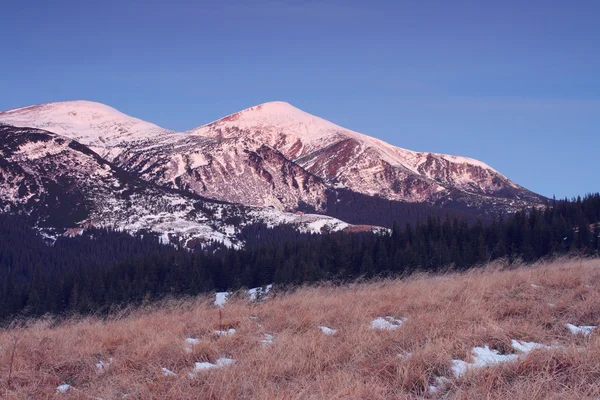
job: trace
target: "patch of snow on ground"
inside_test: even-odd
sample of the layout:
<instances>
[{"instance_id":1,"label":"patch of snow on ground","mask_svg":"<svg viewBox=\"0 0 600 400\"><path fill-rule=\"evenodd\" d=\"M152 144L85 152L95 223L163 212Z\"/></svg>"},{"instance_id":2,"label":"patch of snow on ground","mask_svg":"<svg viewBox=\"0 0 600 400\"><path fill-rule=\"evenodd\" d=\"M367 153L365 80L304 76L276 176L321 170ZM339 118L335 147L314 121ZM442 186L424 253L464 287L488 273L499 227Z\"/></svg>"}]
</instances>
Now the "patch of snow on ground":
<instances>
[{"instance_id":1,"label":"patch of snow on ground","mask_svg":"<svg viewBox=\"0 0 600 400\"><path fill-rule=\"evenodd\" d=\"M211 369L216 367L216 365L209 362L196 362L194 366L194 370L188 374L190 377L194 377L198 374L196 373L206 370Z\"/></svg>"},{"instance_id":2,"label":"patch of snow on ground","mask_svg":"<svg viewBox=\"0 0 600 400\"><path fill-rule=\"evenodd\" d=\"M447 378L438 376L434 379L434 383L429 385L428 390L431 393L435 393L449 381Z\"/></svg>"},{"instance_id":3,"label":"patch of snow on ground","mask_svg":"<svg viewBox=\"0 0 600 400\"><path fill-rule=\"evenodd\" d=\"M194 377L200 372L211 369L223 367L231 365L235 362L233 359L227 358L218 358L215 364L208 362L196 362L193 371L188 374L190 377Z\"/></svg>"},{"instance_id":4,"label":"patch of snow on ground","mask_svg":"<svg viewBox=\"0 0 600 400\"><path fill-rule=\"evenodd\" d=\"M106 361L102 360L95 364L96 368L99 373L102 373L107 371L113 361L113 358L110 358Z\"/></svg>"},{"instance_id":5,"label":"patch of snow on ground","mask_svg":"<svg viewBox=\"0 0 600 400\"><path fill-rule=\"evenodd\" d=\"M230 358L219 358L218 360L217 358L216 365L218 367L222 367L229 366L235 363L235 360L234 360Z\"/></svg>"},{"instance_id":6,"label":"patch of snow on ground","mask_svg":"<svg viewBox=\"0 0 600 400\"><path fill-rule=\"evenodd\" d=\"M246 295L250 301L258 301L265 298L265 297L272 289L274 285L270 284L263 287L258 287L249 289L246 291ZM215 295L215 299L214 304L218 307L224 307L228 300L232 294L231 292L217 292Z\"/></svg>"},{"instance_id":7,"label":"patch of snow on ground","mask_svg":"<svg viewBox=\"0 0 600 400\"><path fill-rule=\"evenodd\" d=\"M185 341L184 351L188 353L191 353L192 351L192 347L200 343L200 340L196 338L186 338Z\"/></svg>"},{"instance_id":8,"label":"patch of snow on ground","mask_svg":"<svg viewBox=\"0 0 600 400\"><path fill-rule=\"evenodd\" d=\"M274 336L270 334L266 334L265 332L264 337L265 338L258 341L263 344L265 346L271 345L272 344L274 340Z\"/></svg>"},{"instance_id":9,"label":"patch of snow on ground","mask_svg":"<svg viewBox=\"0 0 600 400\"><path fill-rule=\"evenodd\" d=\"M480 368L514 360L518 358L517 354L501 355L498 351L489 349L487 345L483 347L476 347L472 349L474 363L468 363L461 360L452 360L452 370L455 376L458 377L462 376L471 368Z\"/></svg>"},{"instance_id":10,"label":"patch of snow on ground","mask_svg":"<svg viewBox=\"0 0 600 400\"><path fill-rule=\"evenodd\" d=\"M516 350L522 353L526 354L534 350L541 349L550 349L551 347L543 344L532 342L518 341L514 339L512 339L511 344L512 347Z\"/></svg>"},{"instance_id":11,"label":"patch of snow on ground","mask_svg":"<svg viewBox=\"0 0 600 400\"><path fill-rule=\"evenodd\" d=\"M598 327L596 326L576 326L572 324L568 323L564 324L568 330L574 335L578 335L580 334L586 337L595 329Z\"/></svg>"},{"instance_id":12,"label":"patch of snow on ground","mask_svg":"<svg viewBox=\"0 0 600 400\"><path fill-rule=\"evenodd\" d=\"M459 377L465 374L468 369L470 365L470 364L462 360L452 360L452 366L451 368L453 375Z\"/></svg>"},{"instance_id":13,"label":"patch of snow on ground","mask_svg":"<svg viewBox=\"0 0 600 400\"><path fill-rule=\"evenodd\" d=\"M169 377L174 377L178 375L172 371L168 369L163 367L162 370L164 376Z\"/></svg>"},{"instance_id":14,"label":"patch of snow on ground","mask_svg":"<svg viewBox=\"0 0 600 400\"><path fill-rule=\"evenodd\" d=\"M406 320L406 318L399 319L389 316L384 317L379 317L371 322L371 329L378 330L394 330L400 328Z\"/></svg>"},{"instance_id":15,"label":"patch of snow on ground","mask_svg":"<svg viewBox=\"0 0 600 400\"><path fill-rule=\"evenodd\" d=\"M263 298L269 293L273 286L274 285L270 284L264 287L250 288L247 292L250 300L252 301L256 301Z\"/></svg>"},{"instance_id":16,"label":"patch of snow on ground","mask_svg":"<svg viewBox=\"0 0 600 400\"><path fill-rule=\"evenodd\" d=\"M219 336L230 336L236 333L236 329L232 328L231 328L227 330L215 330L215 334Z\"/></svg>"},{"instance_id":17,"label":"patch of snow on ground","mask_svg":"<svg viewBox=\"0 0 600 400\"><path fill-rule=\"evenodd\" d=\"M64 384L57 387L57 393L65 393L70 391L74 388L73 387L67 384Z\"/></svg>"},{"instance_id":18,"label":"patch of snow on ground","mask_svg":"<svg viewBox=\"0 0 600 400\"><path fill-rule=\"evenodd\" d=\"M215 300L214 302L215 306L220 307L224 307L231 293L227 292L217 292L215 296Z\"/></svg>"},{"instance_id":19,"label":"patch of snow on ground","mask_svg":"<svg viewBox=\"0 0 600 400\"><path fill-rule=\"evenodd\" d=\"M325 326L318 326L318 327L322 332L323 334L328 335L335 335L337 332L337 330L329 328Z\"/></svg>"},{"instance_id":20,"label":"patch of snow on ground","mask_svg":"<svg viewBox=\"0 0 600 400\"><path fill-rule=\"evenodd\" d=\"M514 354L504 355L495 350L490 349L486 344L484 347L476 347L472 348L473 360L472 364L462 360L452 360L452 364L451 371L455 377L462 377L471 369L486 367L516 360L521 356ZM532 342L518 341L512 338L511 345L515 350L520 352L524 355L534 350L543 349L551 349L551 347L540 343ZM437 376L433 384L429 384L429 393L435 393L450 380L446 378ZM405 359L409 357L410 353L405 356L399 354L400 359Z\"/></svg>"}]
</instances>

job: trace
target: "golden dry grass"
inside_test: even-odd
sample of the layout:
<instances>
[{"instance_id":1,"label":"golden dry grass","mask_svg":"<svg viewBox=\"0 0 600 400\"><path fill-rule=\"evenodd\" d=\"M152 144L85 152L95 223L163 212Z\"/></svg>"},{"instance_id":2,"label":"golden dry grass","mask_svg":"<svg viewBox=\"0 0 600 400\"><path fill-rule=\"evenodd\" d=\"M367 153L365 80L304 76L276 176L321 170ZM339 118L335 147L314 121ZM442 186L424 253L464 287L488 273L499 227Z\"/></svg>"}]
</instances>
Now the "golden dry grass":
<instances>
[{"instance_id":1,"label":"golden dry grass","mask_svg":"<svg viewBox=\"0 0 600 400\"><path fill-rule=\"evenodd\" d=\"M403 280L390 280L336 287L301 288L293 292L281 293L262 303L250 303L244 299L233 299L224 307L222 323L212 297L170 302L105 319L89 318L59 322L45 319L30 322L22 329L0 330L0 395L7 399L251 399L410 399L414 398L503 399L591 399L600 397L600 336L597 331L587 338L572 335L563 324L600 325L600 260L561 260L508 270L498 263L464 273L438 276L416 276ZM511 339L533 341L554 346L551 350L534 351L516 361L492 367L472 370L462 378L453 378L450 369L452 359L470 360L472 347L485 345L512 354ZM213 361L221 357L230 357L236 360L234 365L202 372L192 379L188 375L196 361ZM370 323L375 317L388 316L409 318L401 328L393 331L371 330ZM451 380L434 395L426 390L437 376L447 376ZM229 337L217 337L213 331L222 328L236 327L237 333ZM113 362L105 373L99 373L94 364L112 357ZM14 340L19 339L15 352L11 382L7 381ZM57 395L56 387L67 382L77 390ZM316 325L324 325L338 330L334 336L324 335ZM187 353L184 342L189 336L200 341ZM274 343L266 346L260 343L266 332L275 336ZM177 377L164 377L163 366L177 373ZM412 353L408 359L401 359L397 354Z\"/></svg>"}]
</instances>

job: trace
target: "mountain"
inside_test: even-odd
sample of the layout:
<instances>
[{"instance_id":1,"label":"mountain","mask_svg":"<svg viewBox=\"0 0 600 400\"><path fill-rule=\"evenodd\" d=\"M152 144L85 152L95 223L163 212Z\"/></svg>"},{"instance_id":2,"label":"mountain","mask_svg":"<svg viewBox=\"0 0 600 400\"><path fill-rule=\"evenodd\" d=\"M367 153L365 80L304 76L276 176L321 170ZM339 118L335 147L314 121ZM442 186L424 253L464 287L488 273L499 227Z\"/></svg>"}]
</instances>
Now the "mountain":
<instances>
[{"instance_id":1,"label":"mountain","mask_svg":"<svg viewBox=\"0 0 600 400\"><path fill-rule=\"evenodd\" d=\"M148 140L122 152L113 161L124 168L137 174L144 179L168 187L186 190L207 197L218 200L262 207L272 207L283 210L296 210L300 203L310 204L314 209L321 209L325 199L327 187L322 179L308 172L271 147L250 138L241 137L225 139L216 139L189 135L182 139L172 140L173 138Z\"/></svg>"},{"instance_id":2,"label":"mountain","mask_svg":"<svg viewBox=\"0 0 600 400\"><path fill-rule=\"evenodd\" d=\"M57 133L86 145L106 159L146 180L168 187L190 191L199 195L217 200L262 207L271 206L281 210L297 210L300 204L309 204L313 210L321 210L326 201L327 187L323 181L288 159L275 149L258 141L243 137L221 140L171 131L126 115L108 106L86 101L69 101L28 107L0 112L0 122L11 125L44 129Z\"/></svg>"},{"instance_id":3,"label":"mountain","mask_svg":"<svg viewBox=\"0 0 600 400\"><path fill-rule=\"evenodd\" d=\"M88 147L73 140L50 132L33 128L21 128L0 124L0 212L26 214L35 225L52 234L75 234L87 227L104 227L131 232L149 232L159 235L162 241L192 247L215 241L231 246L244 245L238 234L243 227L259 222L271 226L285 224L291 225L303 232L316 232L342 230L352 226L336 219L320 215L299 215L281 212L271 208L261 208L217 202L200 197L190 192L178 191L145 181L106 160Z\"/></svg>"},{"instance_id":4,"label":"mountain","mask_svg":"<svg viewBox=\"0 0 600 400\"><path fill-rule=\"evenodd\" d=\"M272 207L282 211L309 210L331 215L329 204L349 198L339 193L347 191L394 202L393 207L405 208L407 204L426 204L478 214L500 214L544 203L544 198L518 185L484 163L469 158L408 150L393 146L375 138L344 128L300 110L285 102L270 102L247 109L186 132L174 132L126 115L105 105L83 101L73 101L20 108L0 113L0 122L17 126L25 126L50 130L87 146L111 163L145 180L163 187L188 191L207 198L259 207Z\"/></svg>"},{"instance_id":5,"label":"mountain","mask_svg":"<svg viewBox=\"0 0 600 400\"><path fill-rule=\"evenodd\" d=\"M441 154L412 151L393 146L378 139L344 128L300 110L285 102L271 102L244 110L190 131L190 135L219 138L251 137L278 150L285 156L334 187L345 187L356 192L398 201L434 203L454 198L477 204L484 202L511 204L541 203L543 198L514 183L494 169L479 161L469 158Z\"/></svg>"},{"instance_id":6,"label":"mountain","mask_svg":"<svg viewBox=\"0 0 600 400\"><path fill-rule=\"evenodd\" d=\"M69 101L65 102L57 102L31 106L0 112L0 122L9 125L24 127L32 127L49 131L72 139L88 146L102 156L110 159L132 143L151 138L170 136L176 133L139 119L128 116L113 108L100 103L85 101Z\"/></svg>"}]
</instances>

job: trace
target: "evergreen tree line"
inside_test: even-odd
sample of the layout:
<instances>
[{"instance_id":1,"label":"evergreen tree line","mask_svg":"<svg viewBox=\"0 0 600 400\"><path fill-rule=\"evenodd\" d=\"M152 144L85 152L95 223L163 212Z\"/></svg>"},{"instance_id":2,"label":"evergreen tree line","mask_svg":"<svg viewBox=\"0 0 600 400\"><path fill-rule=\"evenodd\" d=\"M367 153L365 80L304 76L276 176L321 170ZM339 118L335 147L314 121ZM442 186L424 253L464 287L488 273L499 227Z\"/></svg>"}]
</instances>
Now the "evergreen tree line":
<instances>
[{"instance_id":1,"label":"evergreen tree line","mask_svg":"<svg viewBox=\"0 0 600 400\"><path fill-rule=\"evenodd\" d=\"M253 225L242 230L241 236L248 245L240 250L212 247L210 251L193 252L160 244L156 237L147 234L134 237L123 233L106 230L92 230L73 238L60 238L50 247L22 218L0 214L0 319L6 319L18 314L36 316L44 314L107 312L115 307L157 300L167 296L195 295L203 292L261 286L269 283L298 284L323 280L353 280L360 277L395 276L421 271L439 271L450 267L462 270L500 258L530 262L548 256L574 253L584 256L598 256L600 246L600 193L569 201L554 201L544 209L522 211L506 218L484 223L433 216L420 223L401 225L395 223L388 234L359 233L303 234L289 227L269 228L263 225Z\"/></svg>"},{"instance_id":2,"label":"evergreen tree line","mask_svg":"<svg viewBox=\"0 0 600 400\"><path fill-rule=\"evenodd\" d=\"M436 207L423 203L413 203L390 200L377 196L371 196L347 190L335 190L328 194L325 214L352 224L376 225L391 228L394 223L406 223L415 224L420 221L424 221L429 217L434 217L456 219L472 222L483 220L488 222L492 219L485 216L485 206L478 210L468 209L463 203L447 200L443 207ZM313 208L306 206L302 211L317 212Z\"/></svg>"}]
</instances>

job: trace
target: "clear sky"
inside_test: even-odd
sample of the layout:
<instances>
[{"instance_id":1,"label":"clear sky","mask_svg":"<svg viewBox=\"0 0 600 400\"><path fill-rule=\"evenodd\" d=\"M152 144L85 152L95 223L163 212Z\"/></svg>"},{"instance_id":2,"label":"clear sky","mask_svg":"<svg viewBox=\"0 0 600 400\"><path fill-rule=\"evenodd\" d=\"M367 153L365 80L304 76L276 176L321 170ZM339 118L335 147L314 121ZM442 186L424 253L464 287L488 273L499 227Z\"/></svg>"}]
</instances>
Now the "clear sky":
<instances>
[{"instance_id":1,"label":"clear sky","mask_svg":"<svg viewBox=\"0 0 600 400\"><path fill-rule=\"evenodd\" d=\"M411 1L315 0L160 1L156 0L86 1L4 0L0 12L0 110L45 102L82 99L103 102L131 115L174 130L186 130L267 100L285 100L308 112L404 148L469 156L482 160L525 187L547 196L568 197L600 190L600 0Z\"/></svg>"}]
</instances>

